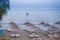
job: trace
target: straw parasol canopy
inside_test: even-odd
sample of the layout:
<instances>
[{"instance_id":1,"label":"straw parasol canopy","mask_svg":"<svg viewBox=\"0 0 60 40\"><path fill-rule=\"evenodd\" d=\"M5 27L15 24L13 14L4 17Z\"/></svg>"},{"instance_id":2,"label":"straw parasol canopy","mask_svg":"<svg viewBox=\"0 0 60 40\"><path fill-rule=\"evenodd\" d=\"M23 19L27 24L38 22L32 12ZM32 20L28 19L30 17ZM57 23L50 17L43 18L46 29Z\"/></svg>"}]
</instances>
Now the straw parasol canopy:
<instances>
[{"instance_id":1,"label":"straw parasol canopy","mask_svg":"<svg viewBox=\"0 0 60 40\"><path fill-rule=\"evenodd\" d=\"M27 22L23 24L28 26L26 27L30 27L28 28L32 29L31 32L36 33L43 32L43 30L41 30L41 29L37 27L33 24L29 22Z\"/></svg>"},{"instance_id":2,"label":"straw parasol canopy","mask_svg":"<svg viewBox=\"0 0 60 40\"><path fill-rule=\"evenodd\" d=\"M33 24L27 21L27 22L24 23L24 25L25 25L32 28L36 28L37 27Z\"/></svg>"},{"instance_id":3,"label":"straw parasol canopy","mask_svg":"<svg viewBox=\"0 0 60 40\"><path fill-rule=\"evenodd\" d=\"M25 24L23 25L32 26L34 25L32 24L31 23L27 21L28 22L23 23Z\"/></svg>"},{"instance_id":4,"label":"straw parasol canopy","mask_svg":"<svg viewBox=\"0 0 60 40\"><path fill-rule=\"evenodd\" d=\"M60 24L60 21L58 21L54 24Z\"/></svg>"},{"instance_id":5,"label":"straw parasol canopy","mask_svg":"<svg viewBox=\"0 0 60 40\"><path fill-rule=\"evenodd\" d=\"M37 27L37 28L34 29L34 30L36 33L43 32L43 30Z\"/></svg>"},{"instance_id":6,"label":"straw parasol canopy","mask_svg":"<svg viewBox=\"0 0 60 40\"><path fill-rule=\"evenodd\" d=\"M40 25L45 24L42 20L39 24Z\"/></svg>"},{"instance_id":7,"label":"straw parasol canopy","mask_svg":"<svg viewBox=\"0 0 60 40\"><path fill-rule=\"evenodd\" d=\"M45 26L52 26L50 24L46 23Z\"/></svg>"},{"instance_id":8,"label":"straw parasol canopy","mask_svg":"<svg viewBox=\"0 0 60 40\"><path fill-rule=\"evenodd\" d=\"M10 22L9 25L10 23L10 27L13 31L17 31L20 30L20 27L14 22Z\"/></svg>"},{"instance_id":9,"label":"straw parasol canopy","mask_svg":"<svg viewBox=\"0 0 60 40\"><path fill-rule=\"evenodd\" d=\"M56 32L60 32L60 28L56 30Z\"/></svg>"},{"instance_id":10,"label":"straw parasol canopy","mask_svg":"<svg viewBox=\"0 0 60 40\"><path fill-rule=\"evenodd\" d=\"M48 30L51 31L55 31L59 28L53 25L49 27Z\"/></svg>"},{"instance_id":11,"label":"straw parasol canopy","mask_svg":"<svg viewBox=\"0 0 60 40\"><path fill-rule=\"evenodd\" d=\"M51 25L42 21L38 24L41 25L45 26L49 26Z\"/></svg>"}]
</instances>

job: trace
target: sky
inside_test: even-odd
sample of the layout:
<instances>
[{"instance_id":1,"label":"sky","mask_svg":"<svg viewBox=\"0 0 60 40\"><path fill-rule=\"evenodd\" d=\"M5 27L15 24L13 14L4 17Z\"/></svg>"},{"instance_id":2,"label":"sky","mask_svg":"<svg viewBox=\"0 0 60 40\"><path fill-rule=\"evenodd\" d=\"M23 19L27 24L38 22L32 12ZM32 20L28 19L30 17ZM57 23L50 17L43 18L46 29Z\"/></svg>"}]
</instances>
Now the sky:
<instances>
[{"instance_id":1,"label":"sky","mask_svg":"<svg viewBox=\"0 0 60 40\"><path fill-rule=\"evenodd\" d=\"M7 15L5 16L3 16L3 18L2 22L11 22L9 21L22 22L27 21L27 17L26 14L28 11L29 15L29 20L31 21L39 21L43 20L41 21L47 20L45 21L50 20L54 20L52 21L56 20L54 21L59 20L60 20L60 0L10 0L10 10L9 10ZM38 19L39 20L37 20L37 19Z\"/></svg>"},{"instance_id":2,"label":"sky","mask_svg":"<svg viewBox=\"0 0 60 40\"><path fill-rule=\"evenodd\" d=\"M45 8L50 9L60 9L60 0L10 0L12 7L19 8L38 8L38 9L40 8L47 9Z\"/></svg>"}]
</instances>

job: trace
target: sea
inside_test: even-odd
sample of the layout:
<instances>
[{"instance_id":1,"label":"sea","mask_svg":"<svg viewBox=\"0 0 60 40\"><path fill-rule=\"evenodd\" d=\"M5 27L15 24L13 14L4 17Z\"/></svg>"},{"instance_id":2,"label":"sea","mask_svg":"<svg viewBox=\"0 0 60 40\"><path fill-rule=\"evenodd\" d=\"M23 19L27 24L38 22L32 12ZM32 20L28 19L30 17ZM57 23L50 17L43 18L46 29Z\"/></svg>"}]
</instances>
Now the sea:
<instances>
[{"instance_id":1,"label":"sea","mask_svg":"<svg viewBox=\"0 0 60 40\"><path fill-rule=\"evenodd\" d=\"M60 10L58 9L43 9L39 8L41 9L37 8L33 9L35 8L27 8L29 9L23 8L12 8L9 10L8 11L6 15L3 15L2 21L0 21L2 24L3 28L8 29L9 29L9 24L8 23L12 22L12 21L16 23L20 28L25 29L28 27L24 25L21 25L26 22L27 21L28 21L35 25L35 26L44 30L47 30L49 28L45 26L37 25L42 21L43 21L50 24L50 25L54 25L54 23L58 21L60 21ZM55 25L56 27L60 28L60 25ZM28 13L28 16L25 14Z\"/></svg>"}]
</instances>

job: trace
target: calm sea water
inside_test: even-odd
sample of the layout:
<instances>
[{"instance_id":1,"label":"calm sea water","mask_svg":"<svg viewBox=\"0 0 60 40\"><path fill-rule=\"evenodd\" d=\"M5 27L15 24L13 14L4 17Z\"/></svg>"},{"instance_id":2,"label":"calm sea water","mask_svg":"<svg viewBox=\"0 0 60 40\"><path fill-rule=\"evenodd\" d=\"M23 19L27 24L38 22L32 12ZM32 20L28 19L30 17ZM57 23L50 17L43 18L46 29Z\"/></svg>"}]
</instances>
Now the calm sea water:
<instances>
[{"instance_id":1,"label":"calm sea water","mask_svg":"<svg viewBox=\"0 0 60 40\"><path fill-rule=\"evenodd\" d=\"M60 21L60 10L47 9L31 9L25 10L27 9L21 9L17 8L17 9L12 8L4 17L3 15L3 21L2 19L1 23L11 23L9 22L14 21L16 23L22 24L27 21L27 20L33 24L37 24L41 21L47 22L52 25L53 25L53 23L57 22L55 21ZM8 24L2 24L3 26L3 28L8 28ZM46 30L48 28L37 25L37 27L41 27L41 29L45 29ZM24 28L22 29L27 28L23 25L19 25L19 27ZM30 13L29 14L27 19L26 13ZM59 25L56 26L60 28L59 26L60 26L60 25Z\"/></svg>"},{"instance_id":2,"label":"calm sea water","mask_svg":"<svg viewBox=\"0 0 60 40\"><path fill-rule=\"evenodd\" d=\"M2 22L4 23L8 22L13 21L17 23L19 23L27 21L27 18L26 13L29 13L28 18L28 20L32 22L45 21L59 21L60 19L60 10L47 9L27 9L29 10L21 9L13 9L15 8L11 9L4 17L3 15L3 19Z\"/></svg>"}]
</instances>

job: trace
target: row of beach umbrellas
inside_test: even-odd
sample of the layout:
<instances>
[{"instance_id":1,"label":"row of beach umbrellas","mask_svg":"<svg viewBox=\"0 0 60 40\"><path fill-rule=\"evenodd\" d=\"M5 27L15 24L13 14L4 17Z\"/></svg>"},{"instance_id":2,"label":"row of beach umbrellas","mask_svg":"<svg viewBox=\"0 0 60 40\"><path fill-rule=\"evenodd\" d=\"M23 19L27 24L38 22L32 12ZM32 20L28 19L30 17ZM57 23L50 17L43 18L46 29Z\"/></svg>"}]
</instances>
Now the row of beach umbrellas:
<instances>
[{"instance_id":1,"label":"row of beach umbrellas","mask_svg":"<svg viewBox=\"0 0 60 40\"><path fill-rule=\"evenodd\" d=\"M33 24L29 22L26 22L23 24L27 26L25 27L30 27L34 29L34 32L39 33L37 32L42 32L44 30L41 30L41 29L37 27ZM11 31L17 31L22 29L14 22L10 22L9 25L10 28L14 30ZM32 33L32 34L28 36L33 37L33 40L34 40L34 36L35 37L39 38L39 35L38 35L34 33ZM55 29L53 30L58 29L58 28L53 25L52 27L51 24L49 29ZM42 22L41 24L46 24ZM13 37L14 35L15 34L12 35ZM59 29L58 31L60 31ZM18 34L17 36L19 36ZM2 25L1 24L1 26L2 26ZM16 36L17 35L15 35L15 36ZM40 39L41 39L42 38L40 38Z\"/></svg>"},{"instance_id":2,"label":"row of beach umbrellas","mask_svg":"<svg viewBox=\"0 0 60 40\"><path fill-rule=\"evenodd\" d=\"M41 21L38 25L50 26L52 26L48 23L45 23L44 21ZM32 26L33 27L37 27L31 23L27 21L28 22L23 23L23 25ZM12 22L10 23L8 23L15 27L16 26L18 26L16 23ZM58 21L53 24L60 24L60 21ZM0 27L2 27L1 23L0 22Z\"/></svg>"},{"instance_id":3,"label":"row of beach umbrellas","mask_svg":"<svg viewBox=\"0 0 60 40\"><path fill-rule=\"evenodd\" d=\"M38 25L50 26L52 26L48 23L45 23L44 21L41 21ZM24 25L31 26L35 26L31 24L33 23L31 23L27 21L28 22L23 23ZM58 21L53 24L60 24L60 21Z\"/></svg>"},{"instance_id":4,"label":"row of beach umbrellas","mask_svg":"<svg viewBox=\"0 0 60 40\"><path fill-rule=\"evenodd\" d=\"M43 31L41 29L37 27L33 24L29 22L25 22L24 25L28 25L26 26L34 29L34 30L38 32L39 31ZM40 25L49 26L48 30L55 30L59 29L59 28L53 25L51 25L47 23L44 23L43 21L38 24ZM59 24L59 22L54 23L57 24Z\"/></svg>"},{"instance_id":5,"label":"row of beach umbrellas","mask_svg":"<svg viewBox=\"0 0 60 40\"><path fill-rule=\"evenodd\" d=\"M27 21L28 22L26 22L22 24L27 26L25 27L29 27L33 29L35 30L33 31L43 31L41 29L37 27L33 24ZM21 29L15 22L10 22L9 24L10 28L14 30L15 31L17 31ZM38 24L40 25L49 26L49 29L56 29L58 28L53 25L51 25L42 21ZM60 22L58 21L54 24L60 24ZM0 29L2 27L1 23L0 25Z\"/></svg>"}]
</instances>

